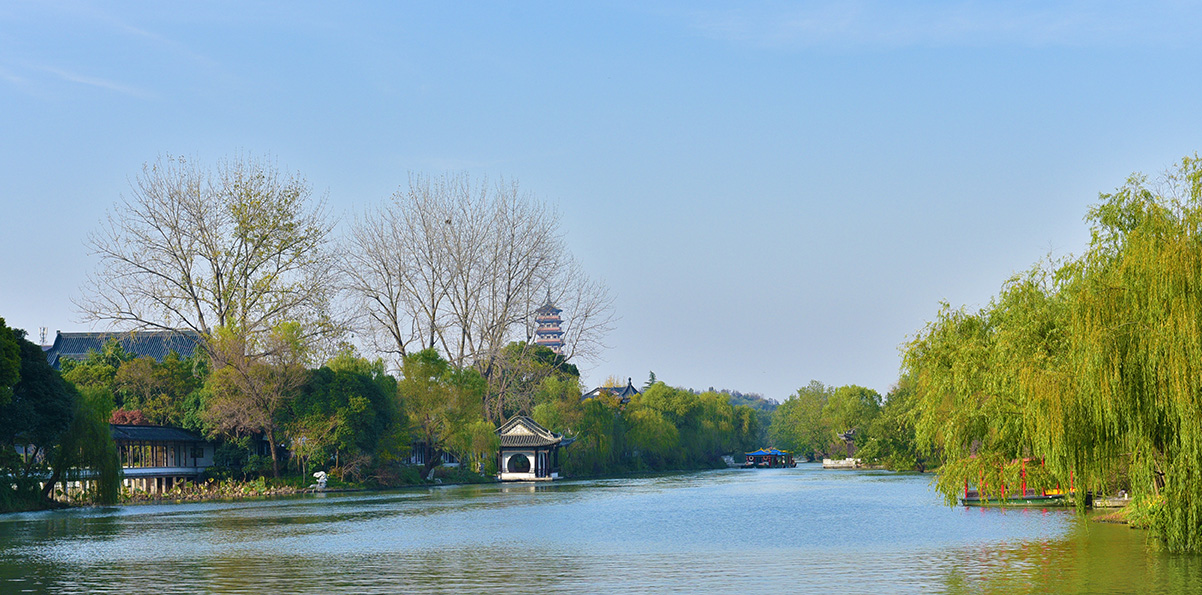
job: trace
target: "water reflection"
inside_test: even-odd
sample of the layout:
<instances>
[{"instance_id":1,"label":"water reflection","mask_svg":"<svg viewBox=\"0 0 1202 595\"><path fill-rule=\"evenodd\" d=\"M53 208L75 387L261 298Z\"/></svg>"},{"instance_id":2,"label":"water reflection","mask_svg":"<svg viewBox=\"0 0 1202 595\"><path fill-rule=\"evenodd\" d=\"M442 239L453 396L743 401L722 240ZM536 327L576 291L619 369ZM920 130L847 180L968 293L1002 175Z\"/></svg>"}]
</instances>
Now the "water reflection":
<instances>
[{"instance_id":1,"label":"water reflection","mask_svg":"<svg viewBox=\"0 0 1202 595\"><path fill-rule=\"evenodd\" d=\"M593 481L447 487L251 502L137 506L16 515L0 518L0 592L212 592L477 593L510 590L554 593L585 592L783 592L1038 593L1202 592L1202 565L1197 557L1167 555L1145 547L1142 533L1120 526L1084 522L1068 511L947 508L930 489L928 476L864 472L827 472L805 464L795 469L721 471Z\"/></svg>"},{"instance_id":2,"label":"water reflection","mask_svg":"<svg viewBox=\"0 0 1202 595\"><path fill-rule=\"evenodd\" d=\"M1078 523L1068 538L1012 543L993 543L946 552L942 557L942 565L948 569L944 581L948 593L1202 593L1202 559L1196 556L1170 555L1158 552L1155 544L1145 543L1145 534L1125 526L1101 523Z\"/></svg>"}]
</instances>

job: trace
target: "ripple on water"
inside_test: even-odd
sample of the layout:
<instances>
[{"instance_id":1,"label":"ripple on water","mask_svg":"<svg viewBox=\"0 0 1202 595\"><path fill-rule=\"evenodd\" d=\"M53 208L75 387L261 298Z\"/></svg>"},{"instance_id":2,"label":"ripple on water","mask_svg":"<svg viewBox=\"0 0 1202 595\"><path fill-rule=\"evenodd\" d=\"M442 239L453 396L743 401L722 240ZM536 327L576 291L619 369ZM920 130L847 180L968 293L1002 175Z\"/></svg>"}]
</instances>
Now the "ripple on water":
<instances>
[{"instance_id":1,"label":"ripple on water","mask_svg":"<svg viewBox=\"0 0 1202 595\"><path fill-rule=\"evenodd\" d=\"M1088 524L1067 511L949 508L930 488L928 476L856 471L825 472L810 464L796 469L719 471L535 485L465 486L253 502L124 507L9 516L0 522L0 591L75 593L158 592L203 592L484 593L510 585L550 593L711 592L915 593L1156 592L1202 591L1198 558L1165 556L1144 548L1140 534L1122 527Z\"/></svg>"}]
</instances>

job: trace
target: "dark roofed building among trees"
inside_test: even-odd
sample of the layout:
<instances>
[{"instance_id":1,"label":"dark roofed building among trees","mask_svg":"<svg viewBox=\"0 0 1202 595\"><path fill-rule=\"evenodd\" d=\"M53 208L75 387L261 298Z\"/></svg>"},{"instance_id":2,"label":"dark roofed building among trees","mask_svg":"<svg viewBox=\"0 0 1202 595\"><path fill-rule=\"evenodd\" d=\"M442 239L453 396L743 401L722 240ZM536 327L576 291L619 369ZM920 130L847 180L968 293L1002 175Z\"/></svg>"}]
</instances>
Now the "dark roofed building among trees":
<instances>
[{"instance_id":1,"label":"dark roofed building among trees","mask_svg":"<svg viewBox=\"0 0 1202 595\"><path fill-rule=\"evenodd\" d=\"M200 345L201 339L197 332L185 331L88 332L57 333L53 344L45 350L48 363L55 369L61 369L61 360L68 359L78 361L84 360L90 351L102 351L106 343L116 340L125 351L137 357L151 357L160 363L173 351L183 358L190 357Z\"/></svg>"},{"instance_id":2,"label":"dark roofed building among trees","mask_svg":"<svg viewBox=\"0 0 1202 595\"><path fill-rule=\"evenodd\" d=\"M131 425L110 425L111 432L121 457L125 486L131 488L155 494L163 493L183 481L194 481L207 468L213 464L214 446L194 432L175 427Z\"/></svg>"},{"instance_id":3,"label":"dark roofed building among trees","mask_svg":"<svg viewBox=\"0 0 1202 595\"><path fill-rule=\"evenodd\" d=\"M628 383L625 387L607 386L598 387L582 395L580 400L595 398L605 394L616 397L621 404L625 404L629 402L633 396L642 393L637 388L633 387L632 379L628 378Z\"/></svg>"}]
</instances>

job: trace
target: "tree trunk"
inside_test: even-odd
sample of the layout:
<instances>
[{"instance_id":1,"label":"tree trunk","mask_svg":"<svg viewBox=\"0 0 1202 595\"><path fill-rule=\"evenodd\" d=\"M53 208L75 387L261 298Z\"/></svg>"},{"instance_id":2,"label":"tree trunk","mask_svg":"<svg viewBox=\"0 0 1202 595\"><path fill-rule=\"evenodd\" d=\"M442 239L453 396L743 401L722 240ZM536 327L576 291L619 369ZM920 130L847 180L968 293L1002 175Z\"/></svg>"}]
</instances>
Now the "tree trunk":
<instances>
[{"instance_id":1,"label":"tree trunk","mask_svg":"<svg viewBox=\"0 0 1202 595\"><path fill-rule=\"evenodd\" d=\"M268 436L270 443L269 447L272 459L274 477L278 479L280 475L279 456L277 451L276 442L275 428L273 427L268 429Z\"/></svg>"},{"instance_id":2,"label":"tree trunk","mask_svg":"<svg viewBox=\"0 0 1202 595\"><path fill-rule=\"evenodd\" d=\"M28 446L26 446L24 466L23 469L23 474L27 477L32 474L32 470L41 451L40 447L35 446L33 454L29 454L28 450Z\"/></svg>"},{"instance_id":3,"label":"tree trunk","mask_svg":"<svg viewBox=\"0 0 1202 595\"><path fill-rule=\"evenodd\" d=\"M436 450L428 438L424 446L425 453L423 469L421 478L424 480L430 475L431 471L439 465L441 457L436 455Z\"/></svg>"},{"instance_id":4,"label":"tree trunk","mask_svg":"<svg viewBox=\"0 0 1202 595\"><path fill-rule=\"evenodd\" d=\"M61 480L61 469L55 468L49 480L44 484L41 495L43 500L52 500L51 495L55 485Z\"/></svg>"}]
</instances>

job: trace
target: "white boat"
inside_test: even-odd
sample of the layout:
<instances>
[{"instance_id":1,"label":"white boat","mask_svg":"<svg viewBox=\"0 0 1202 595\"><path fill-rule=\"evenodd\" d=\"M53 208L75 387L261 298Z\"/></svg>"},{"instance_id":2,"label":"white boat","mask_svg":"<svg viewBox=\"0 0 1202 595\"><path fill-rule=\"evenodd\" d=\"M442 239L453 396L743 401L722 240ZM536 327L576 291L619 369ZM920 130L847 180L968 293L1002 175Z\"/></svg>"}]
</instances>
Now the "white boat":
<instances>
[{"instance_id":1,"label":"white boat","mask_svg":"<svg viewBox=\"0 0 1202 595\"><path fill-rule=\"evenodd\" d=\"M1122 508L1127 506L1131 501L1130 495L1122 492L1119 496L1111 497L1102 497L1094 496L1092 499L1092 505L1094 509L1103 508Z\"/></svg>"},{"instance_id":2,"label":"white boat","mask_svg":"<svg viewBox=\"0 0 1202 595\"><path fill-rule=\"evenodd\" d=\"M823 458L823 469L855 469L861 467L861 459L855 458L835 459Z\"/></svg>"}]
</instances>

